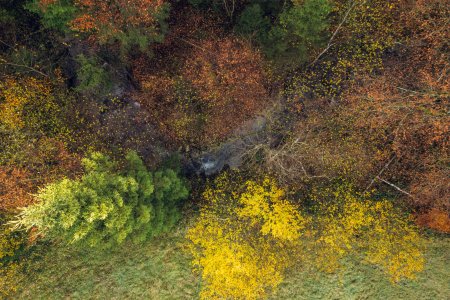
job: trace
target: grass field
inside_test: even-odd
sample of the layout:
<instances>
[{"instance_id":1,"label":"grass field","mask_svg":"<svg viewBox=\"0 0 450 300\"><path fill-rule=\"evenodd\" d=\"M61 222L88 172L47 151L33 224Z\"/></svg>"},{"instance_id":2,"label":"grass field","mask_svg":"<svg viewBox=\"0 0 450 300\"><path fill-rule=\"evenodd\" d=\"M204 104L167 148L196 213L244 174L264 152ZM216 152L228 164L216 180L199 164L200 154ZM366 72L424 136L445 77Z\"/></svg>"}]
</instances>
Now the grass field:
<instances>
[{"instance_id":1,"label":"grass field","mask_svg":"<svg viewBox=\"0 0 450 300\"><path fill-rule=\"evenodd\" d=\"M271 299L353 299L416 300L438 300L450 299L450 270L449 266L450 258L450 238L431 238L426 255L427 261L425 272L419 273L416 280L412 281L404 281L394 285L389 280L381 271L370 265L359 263L352 261L348 262L341 272L331 275L303 273L299 272L294 276L290 276L282 285L278 294Z\"/></svg>"},{"instance_id":2,"label":"grass field","mask_svg":"<svg viewBox=\"0 0 450 300\"><path fill-rule=\"evenodd\" d=\"M178 232L170 236L162 238L137 246L127 244L113 251L104 252L96 251L83 251L58 247L38 249L28 261L25 275L19 280L20 289L10 299L182 299L197 299L200 287L199 278L190 271L189 259L182 251L182 233ZM403 299L407 300L420 299L450 299L450 275L449 260L450 238L446 237L431 238L427 253L427 266L425 271L419 275L417 281L409 281L394 285L377 269L367 265L351 262L338 274L329 275L298 272L288 277L279 290L271 299Z\"/></svg>"}]
</instances>

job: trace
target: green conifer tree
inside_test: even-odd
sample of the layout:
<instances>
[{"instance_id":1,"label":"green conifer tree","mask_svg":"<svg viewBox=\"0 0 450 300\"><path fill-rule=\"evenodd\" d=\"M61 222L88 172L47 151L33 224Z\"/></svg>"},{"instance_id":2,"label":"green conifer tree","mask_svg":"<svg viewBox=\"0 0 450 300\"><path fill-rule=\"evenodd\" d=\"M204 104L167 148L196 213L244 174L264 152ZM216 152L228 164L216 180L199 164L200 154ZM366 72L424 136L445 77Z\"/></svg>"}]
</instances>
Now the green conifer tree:
<instances>
[{"instance_id":1,"label":"green conifer tree","mask_svg":"<svg viewBox=\"0 0 450 300\"><path fill-rule=\"evenodd\" d=\"M178 205L180 200L185 199L188 195L188 190L184 182L173 170L167 169L153 173L148 171L139 156L134 152L129 152L126 158L127 164L124 172L117 171L117 164L101 153L94 153L83 159L85 174L78 180L65 179L48 185L37 194L38 202L34 205L24 208L14 223L18 227L28 229L37 228L37 232L50 239L56 239L61 238L68 243L81 243L91 246L110 247L121 243L129 237L136 241L141 241L170 229L179 218Z\"/></svg>"}]
</instances>

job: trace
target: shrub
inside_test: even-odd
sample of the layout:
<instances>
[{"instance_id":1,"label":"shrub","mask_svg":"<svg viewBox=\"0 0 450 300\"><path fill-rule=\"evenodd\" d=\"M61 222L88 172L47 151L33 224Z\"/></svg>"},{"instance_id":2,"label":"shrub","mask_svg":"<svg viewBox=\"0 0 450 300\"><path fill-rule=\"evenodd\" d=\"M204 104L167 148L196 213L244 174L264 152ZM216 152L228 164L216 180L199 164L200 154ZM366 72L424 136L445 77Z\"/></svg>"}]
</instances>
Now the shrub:
<instances>
[{"instance_id":1,"label":"shrub","mask_svg":"<svg viewBox=\"0 0 450 300\"><path fill-rule=\"evenodd\" d=\"M80 66L77 71L77 78L79 83L76 89L77 91L94 94L97 93L106 94L112 89L111 79L107 71L101 66L99 61L93 57L87 57L82 54L77 56L76 60Z\"/></svg>"},{"instance_id":2,"label":"shrub","mask_svg":"<svg viewBox=\"0 0 450 300\"><path fill-rule=\"evenodd\" d=\"M12 294L17 288L17 278L22 264L18 261L17 256L19 252L23 247L25 243L25 239L23 234L11 231L9 227L5 226L5 221L8 217L0 213L0 296L2 299Z\"/></svg>"}]
</instances>

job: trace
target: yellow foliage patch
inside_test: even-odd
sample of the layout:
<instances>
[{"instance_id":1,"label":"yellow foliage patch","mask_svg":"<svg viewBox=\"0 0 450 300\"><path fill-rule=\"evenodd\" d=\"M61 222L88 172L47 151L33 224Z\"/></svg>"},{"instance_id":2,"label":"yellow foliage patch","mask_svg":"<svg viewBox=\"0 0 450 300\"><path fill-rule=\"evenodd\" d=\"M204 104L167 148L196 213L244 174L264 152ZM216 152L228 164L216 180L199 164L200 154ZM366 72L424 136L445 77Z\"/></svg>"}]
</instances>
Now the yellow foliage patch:
<instances>
[{"instance_id":1,"label":"yellow foliage patch","mask_svg":"<svg viewBox=\"0 0 450 300\"><path fill-rule=\"evenodd\" d=\"M22 116L23 110L26 105L32 101L37 101L38 98L48 98L51 93L49 86L36 78L31 77L25 78L21 81L12 78L8 78L1 82L0 83L0 120L4 123L13 128L21 128L25 126Z\"/></svg>"},{"instance_id":2,"label":"yellow foliage patch","mask_svg":"<svg viewBox=\"0 0 450 300\"><path fill-rule=\"evenodd\" d=\"M205 205L202 209L198 220L188 232L187 237L190 241L189 248L194 258L193 263L196 269L201 271L204 284L201 294L201 299L221 299L225 298L242 299L259 299L275 289L282 282L284 272L293 262L288 252L297 244L306 220L301 216L296 207L284 199L285 193L272 179L266 178L261 181L247 181L242 189L229 193L227 186L230 182L227 175L223 175L216 182L216 189L208 188L203 195L206 201Z\"/></svg>"},{"instance_id":3,"label":"yellow foliage patch","mask_svg":"<svg viewBox=\"0 0 450 300\"><path fill-rule=\"evenodd\" d=\"M287 269L299 263L305 264L310 263L316 269L327 272L334 272L340 265L342 259L351 256L363 256L365 261L380 266L394 283L403 278L414 278L415 274L423 270L424 262L423 253L423 241L416 227L388 200L372 200L369 193L358 193L348 184L342 183L336 186L314 190L310 195L311 204L306 207L298 207L286 199L286 191L272 179L267 177L261 180L249 180L243 183L238 176L234 178L229 174L225 173L208 186L203 194L205 202L201 208L199 217L188 231L187 236L189 243L188 248L193 257L194 268L201 273L203 282L201 299L260 299L275 291L278 285L282 282Z\"/></svg>"},{"instance_id":4,"label":"yellow foliage patch","mask_svg":"<svg viewBox=\"0 0 450 300\"><path fill-rule=\"evenodd\" d=\"M325 271L334 271L339 265L340 259L352 254L358 255L363 254L367 262L380 266L387 274L394 283L403 278L413 279L416 273L422 271L424 266L423 248L424 242L417 229L402 212L394 207L392 201L385 199L375 201L370 198L368 193L363 194L355 192L349 184L342 184L333 189L325 189L312 196L313 200L317 202L314 226L315 236L315 255L313 259L318 267Z\"/></svg>"}]
</instances>

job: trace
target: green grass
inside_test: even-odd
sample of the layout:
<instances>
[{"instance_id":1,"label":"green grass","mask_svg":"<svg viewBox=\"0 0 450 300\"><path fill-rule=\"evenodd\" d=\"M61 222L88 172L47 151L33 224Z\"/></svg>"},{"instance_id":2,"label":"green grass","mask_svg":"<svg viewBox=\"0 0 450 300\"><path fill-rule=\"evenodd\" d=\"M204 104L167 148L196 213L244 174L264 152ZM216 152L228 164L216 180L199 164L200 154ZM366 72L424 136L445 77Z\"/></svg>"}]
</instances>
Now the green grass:
<instances>
[{"instance_id":1,"label":"green grass","mask_svg":"<svg viewBox=\"0 0 450 300\"><path fill-rule=\"evenodd\" d=\"M196 299L199 287L197 278L191 272L189 259L183 254L181 233L169 237L159 238L140 245L126 244L112 251L95 251L91 249L83 251L59 247L37 249L36 254L28 259L26 274L19 282L19 290L11 299L172 299Z\"/></svg>"},{"instance_id":2,"label":"green grass","mask_svg":"<svg viewBox=\"0 0 450 300\"><path fill-rule=\"evenodd\" d=\"M450 238L446 237L434 238L430 239L426 255L427 262L424 271L418 275L416 280L403 281L397 284L392 284L382 271L372 265L351 261L347 262L340 272L330 275L319 273L313 274L299 271L295 276L291 276L281 285L278 293L271 299L309 299L369 299L416 300L428 300L450 299L450 269L449 264L450 260Z\"/></svg>"},{"instance_id":3,"label":"green grass","mask_svg":"<svg viewBox=\"0 0 450 300\"><path fill-rule=\"evenodd\" d=\"M182 233L178 232L170 236L162 238L137 246L127 244L113 251L83 251L60 247L43 247L37 250L33 256L28 259L26 274L18 281L21 287L11 299L177 299L197 299L200 286L198 277L192 274L188 257L182 251ZM450 239L446 237L432 238L427 253L427 266L425 271L419 275L416 281L406 281L396 285L391 284L381 271L371 266L354 262L348 262L346 267L338 274L329 275L308 273L300 271L286 279L277 293L271 299L403 299L411 300L418 299L450 299L449 256Z\"/></svg>"}]
</instances>

